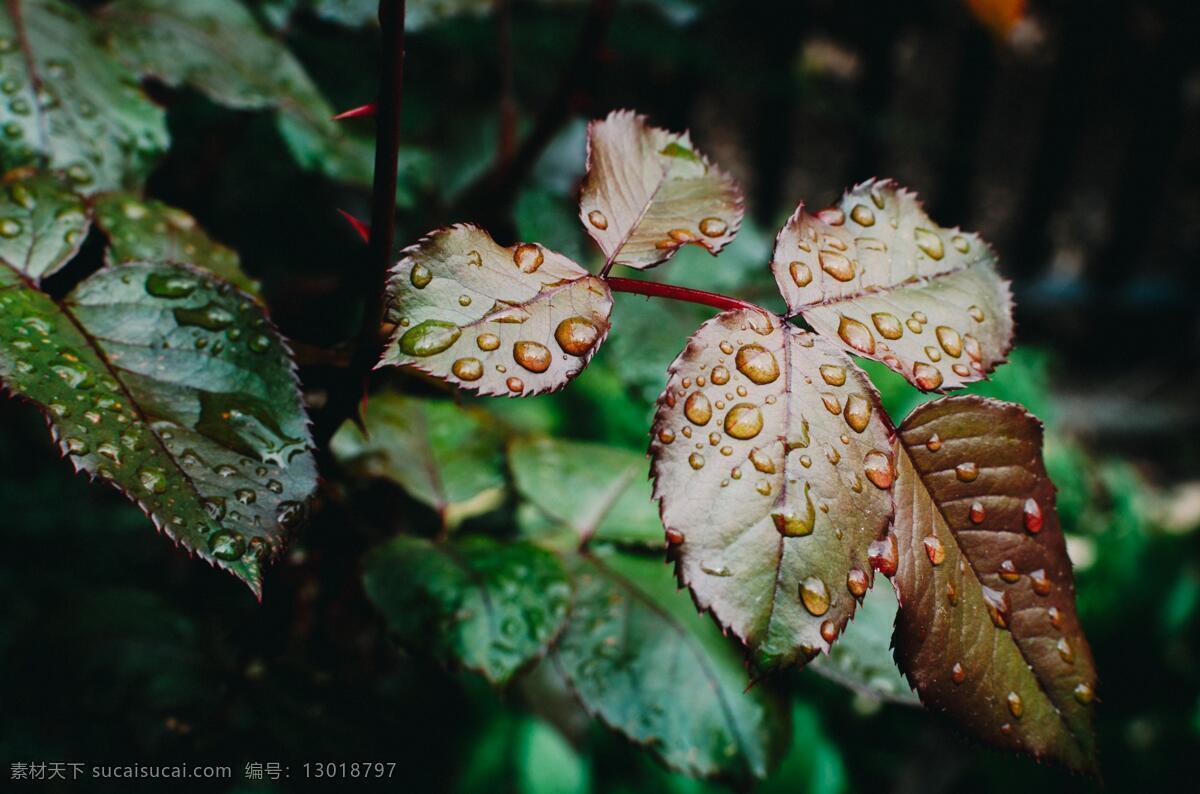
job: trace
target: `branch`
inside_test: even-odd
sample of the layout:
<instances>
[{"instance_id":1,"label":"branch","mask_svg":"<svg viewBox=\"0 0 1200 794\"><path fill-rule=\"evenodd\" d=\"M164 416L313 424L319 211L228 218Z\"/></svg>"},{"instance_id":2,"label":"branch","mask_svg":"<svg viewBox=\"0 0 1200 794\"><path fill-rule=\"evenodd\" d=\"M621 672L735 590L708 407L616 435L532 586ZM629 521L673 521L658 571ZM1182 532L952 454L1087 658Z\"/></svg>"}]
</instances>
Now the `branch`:
<instances>
[{"instance_id":1,"label":"branch","mask_svg":"<svg viewBox=\"0 0 1200 794\"><path fill-rule=\"evenodd\" d=\"M710 306L724 311L741 309L754 311L767 315L772 313L755 304L729 296L663 283L622 278L605 278L606 282L613 291L670 299Z\"/></svg>"},{"instance_id":2,"label":"branch","mask_svg":"<svg viewBox=\"0 0 1200 794\"><path fill-rule=\"evenodd\" d=\"M403 74L405 0L379 0L379 18L382 34L382 55L377 103L375 154L368 254L364 267L355 269L347 281L348 292L356 297L361 296L362 318L350 365L344 376L331 390L328 404L315 431L317 446L323 448L345 417L357 417L358 406L365 397L367 379L381 352L380 328L383 316L386 279L391 262L394 239Z\"/></svg>"}]
</instances>

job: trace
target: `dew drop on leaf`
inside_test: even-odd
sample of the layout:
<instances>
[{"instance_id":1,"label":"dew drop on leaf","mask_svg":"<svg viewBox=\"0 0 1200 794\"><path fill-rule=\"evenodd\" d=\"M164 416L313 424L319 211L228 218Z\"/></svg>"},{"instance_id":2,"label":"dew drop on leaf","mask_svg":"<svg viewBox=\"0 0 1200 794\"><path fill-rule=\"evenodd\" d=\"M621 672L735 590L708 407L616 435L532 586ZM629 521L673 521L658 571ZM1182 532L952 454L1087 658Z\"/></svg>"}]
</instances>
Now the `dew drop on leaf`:
<instances>
[{"instance_id":1,"label":"dew drop on leaf","mask_svg":"<svg viewBox=\"0 0 1200 794\"><path fill-rule=\"evenodd\" d=\"M483 371L483 364L479 359L471 357L456 359L451 368L453 374L460 379L466 381L474 381L482 377Z\"/></svg>"},{"instance_id":2,"label":"dew drop on leaf","mask_svg":"<svg viewBox=\"0 0 1200 794\"><path fill-rule=\"evenodd\" d=\"M860 433L864 431L868 425L872 411L871 405L863 396L856 394L850 394L847 399L844 412L844 417L847 423L855 432Z\"/></svg>"},{"instance_id":3,"label":"dew drop on leaf","mask_svg":"<svg viewBox=\"0 0 1200 794\"><path fill-rule=\"evenodd\" d=\"M768 384L776 380L779 376L778 363L774 354L757 344L752 343L740 347L737 352L735 361L737 369L755 384L762 385Z\"/></svg>"},{"instance_id":4,"label":"dew drop on leaf","mask_svg":"<svg viewBox=\"0 0 1200 794\"><path fill-rule=\"evenodd\" d=\"M522 273L532 273L538 270L544 262L544 256L539 246L528 243L522 243L515 248L513 254L513 260L515 264Z\"/></svg>"},{"instance_id":5,"label":"dew drop on leaf","mask_svg":"<svg viewBox=\"0 0 1200 794\"><path fill-rule=\"evenodd\" d=\"M955 474L958 480L962 482L972 482L978 477L978 468L976 463L972 462L965 462L955 466Z\"/></svg>"},{"instance_id":6,"label":"dew drop on leaf","mask_svg":"<svg viewBox=\"0 0 1200 794\"><path fill-rule=\"evenodd\" d=\"M953 358L957 358L961 355L963 347L962 340L958 332L947 326L938 326L935 330L935 334L939 343L944 351Z\"/></svg>"},{"instance_id":7,"label":"dew drop on leaf","mask_svg":"<svg viewBox=\"0 0 1200 794\"><path fill-rule=\"evenodd\" d=\"M725 234L728 228L726 222L719 218L715 217L707 217L702 219L699 225L699 229L701 233L708 237L719 237Z\"/></svg>"},{"instance_id":8,"label":"dew drop on leaf","mask_svg":"<svg viewBox=\"0 0 1200 794\"><path fill-rule=\"evenodd\" d=\"M828 611L830 604L830 597L825 584L819 577L811 576L803 580L800 586L800 597L807 611L814 616L822 616Z\"/></svg>"},{"instance_id":9,"label":"dew drop on leaf","mask_svg":"<svg viewBox=\"0 0 1200 794\"><path fill-rule=\"evenodd\" d=\"M873 354L875 350L875 340L869 329L862 323L854 319L842 315L839 325L838 334L841 339L852 348L867 355Z\"/></svg>"},{"instance_id":10,"label":"dew drop on leaf","mask_svg":"<svg viewBox=\"0 0 1200 794\"><path fill-rule=\"evenodd\" d=\"M930 535L924 538L923 543L928 557L931 563L935 566L941 565L945 559L945 550L941 541L935 536Z\"/></svg>"},{"instance_id":11,"label":"dew drop on leaf","mask_svg":"<svg viewBox=\"0 0 1200 794\"><path fill-rule=\"evenodd\" d=\"M986 515L984 506L980 501L976 500L971 505L968 513L969 519L972 523L977 525L982 523L985 519Z\"/></svg>"},{"instance_id":12,"label":"dew drop on leaf","mask_svg":"<svg viewBox=\"0 0 1200 794\"><path fill-rule=\"evenodd\" d=\"M599 330L592 321L584 317L577 316L564 319L558 325L555 331L555 339L561 349L567 354L578 357L585 355L595 344L599 336Z\"/></svg>"},{"instance_id":13,"label":"dew drop on leaf","mask_svg":"<svg viewBox=\"0 0 1200 794\"><path fill-rule=\"evenodd\" d=\"M499 338L496 334L490 333L483 333L477 336L476 343L480 350L488 352L498 349L500 342Z\"/></svg>"},{"instance_id":14,"label":"dew drop on leaf","mask_svg":"<svg viewBox=\"0 0 1200 794\"><path fill-rule=\"evenodd\" d=\"M890 457L887 453L877 450L873 450L864 457L864 474L871 483L878 488L885 490L891 487L894 480L894 474Z\"/></svg>"},{"instance_id":15,"label":"dew drop on leaf","mask_svg":"<svg viewBox=\"0 0 1200 794\"><path fill-rule=\"evenodd\" d=\"M706 424L710 421L712 414L712 410L710 402L703 392L696 391L689 395L685 402L684 411L685 415L689 421L696 425L701 426Z\"/></svg>"},{"instance_id":16,"label":"dew drop on leaf","mask_svg":"<svg viewBox=\"0 0 1200 794\"><path fill-rule=\"evenodd\" d=\"M735 439L746 440L753 438L761 432L763 425L762 413L758 407L750 403L738 403L730 409L724 420L724 429L727 434Z\"/></svg>"},{"instance_id":17,"label":"dew drop on leaf","mask_svg":"<svg viewBox=\"0 0 1200 794\"><path fill-rule=\"evenodd\" d=\"M534 373L541 373L546 371L552 362L552 354L546 346L536 341L523 340L515 343L513 350L514 358L518 364L527 370Z\"/></svg>"},{"instance_id":18,"label":"dew drop on leaf","mask_svg":"<svg viewBox=\"0 0 1200 794\"><path fill-rule=\"evenodd\" d=\"M1025 500L1023 507L1023 522L1026 530L1032 534L1037 534L1041 530L1043 523L1042 513L1038 503L1035 499L1029 498Z\"/></svg>"},{"instance_id":19,"label":"dew drop on leaf","mask_svg":"<svg viewBox=\"0 0 1200 794\"><path fill-rule=\"evenodd\" d=\"M399 341L399 347L405 354L422 357L434 355L443 352L454 344L458 339L461 333L461 329L452 323L438 320L426 320L409 329L402 335Z\"/></svg>"},{"instance_id":20,"label":"dew drop on leaf","mask_svg":"<svg viewBox=\"0 0 1200 794\"><path fill-rule=\"evenodd\" d=\"M419 263L413 265L410 275L410 282L412 286L418 289L422 289L430 283L432 279L432 272L425 266Z\"/></svg>"}]
</instances>

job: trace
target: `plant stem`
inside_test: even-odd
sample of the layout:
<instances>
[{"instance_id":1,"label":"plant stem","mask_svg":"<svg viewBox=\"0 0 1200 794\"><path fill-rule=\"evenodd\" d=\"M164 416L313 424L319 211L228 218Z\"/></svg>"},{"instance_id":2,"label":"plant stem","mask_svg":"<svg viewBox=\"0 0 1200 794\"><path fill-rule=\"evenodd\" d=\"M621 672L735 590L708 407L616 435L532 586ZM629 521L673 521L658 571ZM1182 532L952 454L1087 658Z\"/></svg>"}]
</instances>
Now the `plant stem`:
<instances>
[{"instance_id":1,"label":"plant stem","mask_svg":"<svg viewBox=\"0 0 1200 794\"><path fill-rule=\"evenodd\" d=\"M684 301L712 307L722 310L752 310L763 314L770 315L769 311L755 304L722 294L693 289L665 283L619 278L605 278L606 282L613 291Z\"/></svg>"},{"instance_id":2,"label":"plant stem","mask_svg":"<svg viewBox=\"0 0 1200 794\"><path fill-rule=\"evenodd\" d=\"M379 0L379 18L382 34L382 54L377 102L374 171L367 259L362 268L357 268L348 280L349 294L361 298L362 318L350 364L345 376L331 391L322 422L315 430L317 447L323 447L345 417L357 417L358 406L365 396L368 377L381 352L382 342L379 331L383 316L387 273L391 263L395 232L395 219L403 77L405 0Z\"/></svg>"}]
</instances>

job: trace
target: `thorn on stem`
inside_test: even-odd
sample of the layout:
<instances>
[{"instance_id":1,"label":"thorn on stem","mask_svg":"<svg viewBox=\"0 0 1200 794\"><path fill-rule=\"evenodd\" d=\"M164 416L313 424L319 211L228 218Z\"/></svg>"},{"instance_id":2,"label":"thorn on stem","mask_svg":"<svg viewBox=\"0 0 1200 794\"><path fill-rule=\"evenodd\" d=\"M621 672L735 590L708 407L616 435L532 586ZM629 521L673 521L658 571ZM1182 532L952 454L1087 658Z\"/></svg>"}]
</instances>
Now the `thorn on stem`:
<instances>
[{"instance_id":1,"label":"thorn on stem","mask_svg":"<svg viewBox=\"0 0 1200 794\"><path fill-rule=\"evenodd\" d=\"M369 226L344 210L340 209L336 210L349 222L365 243L369 242L370 234L370 230Z\"/></svg>"},{"instance_id":2,"label":"thorn on stem","mask_svg":"<svg viewBox=\"0 0 1200 794\"><path fill-rule=\"evenodd\" d=\"M332 117L333 120L338 121L362 117L374 116L377 110L377 105L374 103L368 103L345 111Z\"/></svg>"}]
</instances>

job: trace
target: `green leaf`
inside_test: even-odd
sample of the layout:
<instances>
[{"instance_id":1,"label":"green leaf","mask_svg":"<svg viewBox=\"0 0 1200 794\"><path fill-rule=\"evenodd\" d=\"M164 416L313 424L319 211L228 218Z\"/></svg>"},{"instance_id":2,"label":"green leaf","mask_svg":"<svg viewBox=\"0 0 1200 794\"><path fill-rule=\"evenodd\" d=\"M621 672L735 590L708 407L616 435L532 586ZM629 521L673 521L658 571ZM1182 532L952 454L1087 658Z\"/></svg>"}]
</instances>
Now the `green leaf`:
<instances>
[{"instance_id":1,"label":"green leaf","mask_svg":"<svg viewBox=\"0 0 1200 794\"><path fill-rule=\"evenodd\" d=\"M800 313L817 332L844 345L852 353L881 361L924 391L945 391L981 379L1005 359L1013 340L1012 302L1008 284L996 273L995 255L977 234L939 227L931 221L915 195L892 182L871 180L846 192L838 206L809 215L801 204L779 233L771 268L791 313Z\"/></svg>"},{"instance_id":2,"label":"green leaf","mask_svg":"<svg viewBox=\"0 0 1200 794\"><path fill-rule=\"evenodd\" d=\"M945 713L970 733L992 744L1063 762L1073 769L1095 772L1096 762L1091 703L1097 675L1076 611L1071 565L1055 508L1055 491L1042 463L1042 425L1018 405L972 396L942 399L919 407L903 422L898 435L895 535L899 558L894 581L902 603L894 637L896 659L928 707Z\"/></svg>"},{"instance_id":3,"label":"green leaf","mask_svg":"<svg viewBox=\"0 0 1200 794\"><path fill-rule=\"evenodd\" d=\"M138 505L174 541L241 578L261 595L261 564L283 548L287 533L304 515L316 478L307 425L288 349L256 303L228 285L185 265L139 262L101 270L82 282L60 303L34 288L30 273L53 272L74 250L66 243L52 254L33 246L25 257L9 246L0 247L0 377L8 389L31 400L45 412L55 441L77 469L109 481ZM24 194L45 213L57 208L80 224L77 199L36 178L9 184L0 205L0 218L12 214Z\"/></svg>"},{"instance_id":4,"label":"green leaf","mask_svg":"<svg viewBox=\"0 0 1200 794\"><path fill-rule=\"evenodd\" d=\"M553 554L526 543L503 544L478 535L436 544L415 537L399 536L371 553L365 563L364 584L367 594L405 646L422 649L444 663L476 671L493 684L504 684L525 664L541 656L566 619L571 589L562 565Z\"/></svg>"},{"instance_id":5,"label":"green leaf","mask_svg":"<svg viewBox=\"0 0 1200 794\"><path fill-rule=\"evenodd\" d=\"M866 547L884 531L891 512L892 463L890 427L867 378L837 346L765 314L742 310L725 312L701 326L674 363L653 424L651 448L655 489L680 580L690 588L696 601L746 644L756 665L765 670L807 661L835 641L873 578Z\"/></svg>"},{"instance_id":6,"label":"green leaf","mask_svg":"<svg viewBox=\"0 0 1200 794\"><path fill-rule=\"evenodd\" d=\"M437 511L446 526L454 527L467 518L490 511L503 501L505 490L503 463L504 434L494 420L482 411L465 409L447 401L422 400L388 392L372 396L364 415L366 435L351 423L346 423L333 438L330 448L339 459L371 475L386 477L398 483L413 497Z\"/></svg>"},{"instance_id":7,"label":"green leaf","mask_svg":"<svg viewBox=\"0 0 1200 794\"><path fill-rule=\"evenodd\" d=\"M503 713L490 720L483 733L470 743L470 751L453 790L467 794L474 792L496 792L500 781L506 784L502 789L517 794L586 794L590 789L590 772L587 762L552 725L540 719L526 717L516 718Z\"/></svg>"},{"instance_id":8,"label":"green leaf","mask_svg":"<svg viewBox=\"0 0 1200 794\"><path fill-rule=\"evenodd\" d=\"M468 224L439 229L404 251L389 280L389 318L397 324L379 365L410 365L461 387L487 395L527 396L559 389L583 369L607 333L612 303L609 286L568 259L537 244L523 243L508 248L500 247L484 230Z\"/></svg>"},{"instance_id":9,"label":"green leaf","mask_svg":"<svg viewBox=\"0 0 1200 794\"><path fill-rule=\"evenodd\" d=\"M209 237L190 214L158 201L141 198L131 193L115 192L98 195L92 202L96 223L108 238L107 261L111 264L142 261L197 263L213 273L252 294L257 294L257 283L242 272L237 253Z\"/></svg>"},{"instance_id":10,"label":"green leaf","mask_svg":"<svg viewBox=\"0 0 1200 794\"><path fill-rule=\"evenodd\" d=\"M646 118L631 111L613 111L605 120L593 122L589 128L587 171L580 198L580 219L609 262L644 269L668 260L683 244L698 244L714 255L732 240L743 218L743 197L735 182L695 150L688 135L673 133L647 125Z\"/></svg>"},{"instance_id":11,"label":"green leaf","mask_svg":"<svg viewBox=\"0 0 1200 794\"><path fill-rule=\"evenodd\" d=\"M818 657L811 667L824 676L868 698L907 705L917 705L918 699L898 669L892 655L891 641L898 605L895 593L891 586L879 586L872 589L865 597L843 636L831 647L828 656Z\"/></svg>"},{"instance_id":12,"label":"green leaf","mask_svg":"<svg viewBox=\"0 0 1200 794\"><path fill-rule=\"evenodd\" d=\"M664 542L662 524L652 499L647 460L642 454L600 444L538 438L517 441L509 449L509 460L518 492L550 517L575 530L581 542L591 539L660 548Z\"/></svg>"},{"instance_id":13,"label":"green leaf","mask_svg":"<svg viewBox=\"0 0 1200 794\"><path fill-rule=\"evenodd\" d=\"M685 595L677 591L669 571L658 561L603 548L593 555L578 557L572 567L576 595L568 623L553 654L585 707L610 727L653 752L673 769L696 776L744 779L764 777L778 761L787 742L787 714L766 684L748 688L740 654L710 621L697 614Z\"/></svg>"},{"instance_id":14,"label":"green leaf","mask_svg":"<svg viewBox=\"0 0 1200 794\"><path fill-rule=\"evenodd\" d=\"M0 260L13 266L34 283L55 272L69 261L79 250L89 225L88 211L84 201L61 179L45 174L24 175L17 171L4 179L4 193L0 200Z\"/></svg>"},{"instance_id":15,"label":"green leaf","mask_svg":"<svg viewBox=\"0 0 1200 794\"><path fill-rule=\"evenodd\" d=\"M0 168L6 171L19 166L42 165L63 170L80 189L87 192L136 185L169 143L162 109L150 102L137 86L137 77L98 44L99 32L90 19L60 0L11 0L0 9L0 83L6 98L0 105Z\"/></svg>"}]
</instances>

